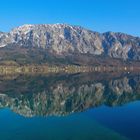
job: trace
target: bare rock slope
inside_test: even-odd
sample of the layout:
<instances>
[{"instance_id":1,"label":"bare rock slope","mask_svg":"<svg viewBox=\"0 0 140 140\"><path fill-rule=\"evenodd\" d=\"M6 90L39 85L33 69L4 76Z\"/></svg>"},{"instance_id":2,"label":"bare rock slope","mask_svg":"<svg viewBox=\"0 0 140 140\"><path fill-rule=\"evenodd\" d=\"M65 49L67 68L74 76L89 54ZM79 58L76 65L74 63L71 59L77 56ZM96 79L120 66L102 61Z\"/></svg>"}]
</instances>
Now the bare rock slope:
<instances>
[{"instance_id":1,"label":"bare rock slope","mask_svg":"<svg viewBox=\"0 0 140 140\"><path fill-rule=\"evenodd\" d=\"M136 60L140 60L140 38L121 33L107 32L102 34L97 32L91 31L83 28L79 26L73 26L65 24L44 24L40 25L25 25L15 28L8 33L6 33L0 32L0 47L5 47L9 45L14 46L30 48L41 48L46 49L50 52L60 55L72 53L89 54L96 55L101 56L99 55L104 55L108 56L112 58L119 58L127 60L127 59Z\"/></svg>"}]
</instances>

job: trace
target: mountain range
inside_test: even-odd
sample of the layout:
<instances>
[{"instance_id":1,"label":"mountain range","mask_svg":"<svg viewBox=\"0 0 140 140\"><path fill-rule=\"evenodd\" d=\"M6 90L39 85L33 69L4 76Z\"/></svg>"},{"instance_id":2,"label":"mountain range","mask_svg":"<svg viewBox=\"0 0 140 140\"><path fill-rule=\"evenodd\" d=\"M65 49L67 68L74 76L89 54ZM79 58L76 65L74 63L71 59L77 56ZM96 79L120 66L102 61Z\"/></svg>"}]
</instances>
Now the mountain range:
<instances>
[{"instance_id":1,"label":"mountain range","mask_svg":"<svg viewBox=\"0 0 140 140\"><path fill-rule=\"evenodd\" d=\"M79 56L80 58L87 59L86 57L90 57L106 60L106 62L114 59L126 61L140 61L140 38L129 35L122 33L116 33L112 32L100 33L85 29L79 26L73 26L66 24L51 24L31 25L27 24L13 29L8 33L0 32L0 61L11 60L23 63L23 62L28 63L29 59L30 60L38 62L43 62L47 61L51 59L52 60L56 61L60 58L65 58L60 60L62 63L66 60L65 57L69 56L74 59L69 61L75 62L75 57Z\"/></svg>"}]
</instances>

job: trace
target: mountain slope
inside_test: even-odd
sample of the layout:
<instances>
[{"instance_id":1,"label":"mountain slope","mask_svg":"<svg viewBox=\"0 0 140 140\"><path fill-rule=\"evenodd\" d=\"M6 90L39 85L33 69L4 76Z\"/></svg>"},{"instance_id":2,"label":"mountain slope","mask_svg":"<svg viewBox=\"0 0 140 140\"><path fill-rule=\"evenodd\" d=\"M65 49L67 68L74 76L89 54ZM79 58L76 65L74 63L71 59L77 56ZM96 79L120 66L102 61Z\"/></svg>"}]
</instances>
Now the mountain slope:
<instances>
[{"instance_id":1,"label":"mountain slope","mask_svg":"<svg viewBox=\"0 0 140 140\"><path fill-rule=\"evenodd\" d=\"M9 46L19 48L23 47L28 48L41 48L46 50L46 52L51 52L49 53L60 55L77 53L80 54L89 54L101 56L107 56L113 58L118 58L126 60L126 59L131 60L140 60L140 38L121 33L115 33L111 32L103 33L103 34L91 31L78 26L73 26L65 24L43 24L41 25L24 25L13 29L10 33L6 33L0 32L0 47L4 47Z\"/></svg>"}]
</instances>

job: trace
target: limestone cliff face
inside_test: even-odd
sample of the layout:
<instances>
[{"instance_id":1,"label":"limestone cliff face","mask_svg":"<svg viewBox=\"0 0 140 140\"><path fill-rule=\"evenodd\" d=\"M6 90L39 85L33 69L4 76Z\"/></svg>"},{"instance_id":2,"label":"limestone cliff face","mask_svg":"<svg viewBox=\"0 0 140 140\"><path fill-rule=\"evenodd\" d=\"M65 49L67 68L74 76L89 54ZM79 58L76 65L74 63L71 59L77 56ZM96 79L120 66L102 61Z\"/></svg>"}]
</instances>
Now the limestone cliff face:
<instances>
[{"instance_id":1,"label":"limestone cliff face","mask_svg":"<svg viewBox=\"0 0 140 140\"><path fill-rule=\"evenodd\" d=\"M131 59L136 60L140 60L140 38L131 36L126 34L120 33L107 32L102 34L88 30L78 26L73 26L65 24L45 24L43 25L25 25L15 28L9 33L0 33L0 47L4 47L9 45L30 48L39 48L48 49L46 50L52 52L55 54L64 55L62 54L73 53L91 54L94 55L103 55L103 54L114 58Z\"/></svg>"},{"instance_id":2,"label":"limestone cliff face","mask_svg":"<svg viewBox=\"0 0 140 140\"><path fill-rule=\"evenodd\" d=\"M51 51L58 54L66 53L71 52L87 53L96 54L102 54L103 50L101 42L100 34L98 33L92 32L80 27L67 25L65 24L57 24L49 25L51 24L47 24L45 25L24 25L16 28L11 31L7 37L8 38L10 39L12 44L23 47L31 47L46 48ZM0 41L0 46L4 47L3 46L5 45L1 42ZM9 42L6 43L9 44Z\"/></svg>"},{"instance_id":3,"label":"limestone cliff face","mask_svg":"<svg viewBox=\"0 0 140 140\"><path fill-rule=\"evenodd\" d=\"M12 39L11 35L8 33L0 32L0 47L4 47L7 46L7 45L12 43L13 42Z\"/></svg>"},{"instance_id":4,"label":"limestone cliff face","mask_svg":"<svg viewBox=\"0 0 140 140\"><path fill-rule=\"evenodd\" d=\"M131 36L123 33L118 33L108 32L103 34L103 46L105 50L105 53L109 56L115 58L131 59L136 60L140 60L139 56L140 54L140 38Z\"/></svg>"}]
</instances>

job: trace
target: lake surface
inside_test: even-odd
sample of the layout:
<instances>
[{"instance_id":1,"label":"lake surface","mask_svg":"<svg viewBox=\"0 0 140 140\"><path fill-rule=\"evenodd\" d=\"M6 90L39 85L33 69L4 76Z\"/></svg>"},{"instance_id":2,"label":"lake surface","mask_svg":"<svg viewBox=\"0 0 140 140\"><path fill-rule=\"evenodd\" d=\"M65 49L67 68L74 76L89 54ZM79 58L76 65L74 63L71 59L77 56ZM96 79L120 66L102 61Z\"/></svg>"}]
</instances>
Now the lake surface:
<instances>
[{"instance_id":1,"label":"lake surface","mask_svg":"<svg viewBox=\"0 0 140 140\"><path fill-rule=\"evenodd\" d=\"M139 74L111 73L94 73L90 74L84 73L82 74L78 73L76 74L62 74L40 75L4 75L0 76L0 140L139 140L140 138L140 78Z\"/></svg>"}]
</instances>

